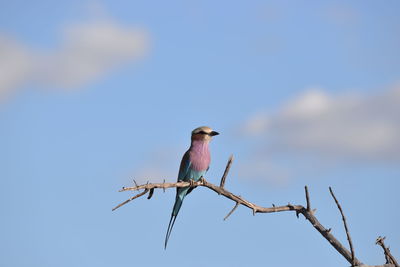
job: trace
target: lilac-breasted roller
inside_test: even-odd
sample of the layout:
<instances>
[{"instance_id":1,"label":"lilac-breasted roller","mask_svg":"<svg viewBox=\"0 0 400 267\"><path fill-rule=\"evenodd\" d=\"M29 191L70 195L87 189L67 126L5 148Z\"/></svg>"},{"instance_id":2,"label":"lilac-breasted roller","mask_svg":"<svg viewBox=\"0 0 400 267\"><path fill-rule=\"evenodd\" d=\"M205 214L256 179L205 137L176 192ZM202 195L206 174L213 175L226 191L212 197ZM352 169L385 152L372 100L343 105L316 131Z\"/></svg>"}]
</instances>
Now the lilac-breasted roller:
<instances>
[{"instance_id":1,"label":"lilac-breasted roller","mask_svg":"<svg viewBox=\"0 0 400 267\"><path fill-rule=\"evenodd\" d=\"M191 134L191 143L190 147L183 156L181 162L177 181L184 181L188 182L191 180L197 182L208 170L211 158L210 159L209 143L212 137L220 133L213 131L210 127L204 126L203 127L199 127L193 130ZM165 249L166 249L169 237L184 199L194 188L192 187L177 188L176 197L172 212L167 231L165 241Z\"/></svg>"}]
</instances>

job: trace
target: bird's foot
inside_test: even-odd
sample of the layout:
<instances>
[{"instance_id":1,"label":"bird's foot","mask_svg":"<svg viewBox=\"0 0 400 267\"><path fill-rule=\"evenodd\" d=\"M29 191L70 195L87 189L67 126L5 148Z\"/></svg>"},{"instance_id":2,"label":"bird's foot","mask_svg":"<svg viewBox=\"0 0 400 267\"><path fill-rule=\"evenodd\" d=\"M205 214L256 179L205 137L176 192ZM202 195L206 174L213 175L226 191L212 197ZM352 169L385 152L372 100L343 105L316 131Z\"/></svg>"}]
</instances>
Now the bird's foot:
<instances>
[{"instance_id":1,"label":"bird's foot","mask_svg":"<svg viewBox=\"0 0 400 267\"><path fill-rule=\"evenodd\" d=\"M192 179L190 179L189 182L190 183L190 187L194 187L195 181Z\"/></svg>"}]
</instances>

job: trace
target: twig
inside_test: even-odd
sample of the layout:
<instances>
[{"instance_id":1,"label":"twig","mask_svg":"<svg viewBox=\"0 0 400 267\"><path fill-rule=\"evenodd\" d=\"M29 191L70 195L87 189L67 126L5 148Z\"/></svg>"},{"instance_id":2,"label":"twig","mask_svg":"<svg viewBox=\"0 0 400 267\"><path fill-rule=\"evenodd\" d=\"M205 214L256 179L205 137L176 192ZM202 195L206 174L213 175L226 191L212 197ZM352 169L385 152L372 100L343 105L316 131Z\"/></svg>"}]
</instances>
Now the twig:
<instances>
[{"instance_id":1,"label":"twig","mask_svg":"<svg viewBox=\"0 0 400 267\"><path fill-rule=\"evenodd\" d=\"M223 175L220 182L220 187L223 188L225 184L225 181L231 166L233 161L233 155L231 155L229 159Z\"/></svg>"},{"instance_id":2,"label":"twig","mask_svg":"<svg viewBox=\"0 0 400 267\"><path fill-rule=\"evenodd\" d=\"M386 237L383 237L379 236L376 241L376 244L381 246L384 251L385 257L388 264L392 264L397 267L399 267L399 265L394 257L391 253L389 248L385 246L384 241Z\"/></svg>"},{"instance_id":3,"label":"twig","mask_svg":"<svg viewBox=\"0 0 400 267\"><path fill-rule=\"evenodd\" d=\"M142 196L146 194L149 190L150 189L145 189L143 192L136 195L123 202L119 204L111 210L113 211L126 204L133 200Z\"/></svg>"},{"instance_id":4,"label":"twig","mask_svg":"<svg viewBox=\"0 0 400 267\"><path fill-rule=\"evenodd\" d=\"M239 204L237 201L236 203L232 210L225 216L223 220L225 220L236 210L239 205Z\"/></svg>"},{"instance_id":5,"label":"twig","mask_svg":"<svg viewBox=\"0 0 400 267\"><path fill-rule=\"evenodd\" d=\"M309 187L305 186L305 191L307 206L307 208L306 208L309 213L311 210L310 200L309 195L308 188Z\"/></svg>"},{"instance_id":6,"label":"twig","mask_svg":"<svg viewBox=\"0 0 400 267\"><path fill-rule=\"evenodd\" d=\"M350 263L354 266L359 265L355 263L355 255L351 237L349 232L345 216L343 212L342 208L334 194L332 189L333 188L329 187L329 190L341 214L348 241L350 247L351 253L351 257L352 261Z\"/></svg>"},{"instance_id":7,"label":"twig","mask_svg":"<svg viewBox=\"0 0 400 267\"><path fill-rule=\"evenodd\" d=\"M138 185L135 179L133 179L133 181L136 187L138 186Z\"/></svg>"}]
</instances>

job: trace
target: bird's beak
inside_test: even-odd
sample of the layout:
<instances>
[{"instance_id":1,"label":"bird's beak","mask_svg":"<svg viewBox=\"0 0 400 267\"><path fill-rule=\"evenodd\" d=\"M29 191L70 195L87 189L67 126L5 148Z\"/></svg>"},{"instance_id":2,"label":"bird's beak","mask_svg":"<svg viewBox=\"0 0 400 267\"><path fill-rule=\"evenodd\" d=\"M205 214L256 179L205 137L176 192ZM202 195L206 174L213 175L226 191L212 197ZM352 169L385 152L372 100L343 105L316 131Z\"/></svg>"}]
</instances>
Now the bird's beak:
<instances>
[{"instance_id":1,"label":"bird's beak","mask_svg":"<svg viewBox=\"0 0 400 267\"><path fill-rule=\"evenodd\" d=\"M208 135L213 136L219 135L219 133L215 131L213 131Z\"/></svg>"}]
</instances>

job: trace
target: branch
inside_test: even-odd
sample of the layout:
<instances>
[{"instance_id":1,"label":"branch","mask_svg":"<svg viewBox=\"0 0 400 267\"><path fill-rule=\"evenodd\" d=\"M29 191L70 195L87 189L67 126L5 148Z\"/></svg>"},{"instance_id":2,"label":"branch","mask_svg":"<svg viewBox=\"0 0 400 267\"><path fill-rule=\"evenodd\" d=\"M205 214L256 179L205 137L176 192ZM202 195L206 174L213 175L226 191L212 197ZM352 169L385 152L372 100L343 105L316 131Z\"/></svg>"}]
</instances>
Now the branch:
<instances>
[{"instance_id":1,"label":"branch","mask_svg":"<svg viewBox=\"0 0 400 267\"><path fill-rule=\"evenodd\" d=\"M146 194L149 190L150 189L145 189L143 192L136 195L121 203L112 209L112 211L113 211L122 206L137 198L138 198ZM150 196L149 197L150 199Z\"/></svg>"},{"instance_id":2,"label":"branch","mask_svg":"<svg viewBox=\"0 0 400 267\"><path fill-rule=\"evenodd\" d=\"M329 190L341 214L344 225L345 230L348 241L350 247L352 259L352 263L351 261L352 266L355 266L355 261L354 263L355 255L354 250L351 237L349 232L345 216L343 212L342 208L334 194L332 189L333 188L329 187Z\"/></svg>"},{"instance_id":3,"label":"branch","mask_svg":"<svg viewBox=\"0 0 400 267\"><path fill-rule=\"evenodd\" d=\"M344 247L331 233L331 229L326 229L318 220L314 215L314 210L311 210L310 200L307 186L305 187L305 191L307 204L307 208L301 205L295 205L289 204L282 206L275 206L273 203L272 207L263 207L255 204L247 200L224 189L224 186L226 178L233 160L233 156L231 156L226 166L224 174L221 179L220 186L207 182L205 177L198 181L169 183L156 183L149 183L141 185L137 185L132 187L123 187L119 192L127 191L144 190L144 191L119 204L111 210L114 210L126 204L132 200L142 196L149 192L149 199L156 188L164 190L170 188L192 187L203 186L235 202L236 203L233 209L225 216L224 220L226 220L237 208L240 205L244 206L252 210L253 214L260 213L271 213L287 211L295 211L297 216L301 213L319 233L353 266L368 267L399 267L394 259L386 264L373 266L365 265L355 257L350 236L348 232L346 221L340 206L335 197L332 190L330 189L331 193L335 200L342 215L351 249L351 252ZM392 257L390 253L385 251L389 249L384 247L385 252Z\"/></svg>"},{"instance_id":4,"label":"branch","mask_svg":"<svg viewBox=\"0 0 400 267\"><path fill-rule=\"evenodd\" d=\"M225 221L235 210L236 210L239 205L239 204L237 201L234 207L224 218Z\"/></svg>"},{"instance_id":5,"label":"branch","mask_svg":"<svg viewBox=\"0 0 400 267\"><path fill-rule=\"evenodd\" d=\"M391 253L389 248L385 246L384 241L384 239L387 237L383 237L379 236L376 241L376 244L381 246L384 251L385 256L386 260L386 263L391 264L392 264L396 267L399 267L399 265L394 257Z\"/></svg>"},{"instance_id":6,"label":"branch","mask_svg":"<svg viewBox=\"0 0 400 267\"><path fill-rule=\"evenodd\" d=\"M311 206L309 196L308 188L306 185L305 187L306 202L307 204L307 211L310 212L311 210Z\"/></svg>"},{"instance_id":7,"label":"branch","mask_svg":"<svg viewBox=\"0 0 400 267\"><path fill-rule=\"evenodd\" d=\"M223 188L225 184L225 181L231 166L233 161L233 155L231 155L229 159L223 175L220 182L220 187Z\"/></svg>"}]
</instances>

